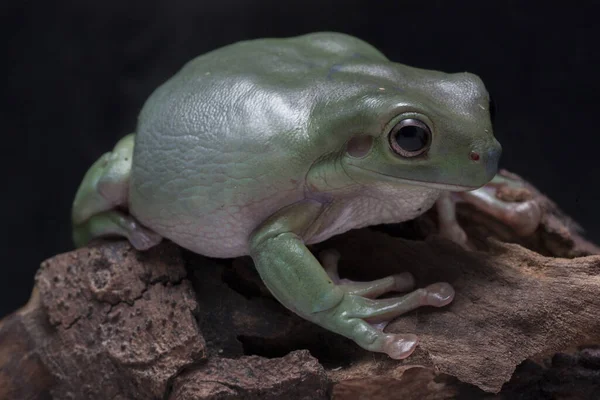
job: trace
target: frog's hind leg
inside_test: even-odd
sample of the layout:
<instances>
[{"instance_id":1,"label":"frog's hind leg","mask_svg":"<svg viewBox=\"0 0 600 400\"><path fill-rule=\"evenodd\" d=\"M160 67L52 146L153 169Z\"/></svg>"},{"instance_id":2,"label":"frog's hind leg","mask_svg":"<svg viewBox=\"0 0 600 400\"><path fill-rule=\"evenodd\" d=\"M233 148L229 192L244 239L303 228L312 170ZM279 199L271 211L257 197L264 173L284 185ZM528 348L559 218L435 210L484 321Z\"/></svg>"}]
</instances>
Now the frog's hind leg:
<instances>
[{"instance_id":1,"label":"frog's hind leg","mask_svg":"<svg viewBox=\"0 0 600 400\"><path fill-rule=\"evenodd\" d=\"M134 135L130 134L119 141L112 152L106 153L99 158L87 172L76 194L72 209L73 239L77 247L83 246L94 238L106 236L122 236L127 238L135 248L142 250L147 249L159 243L162 238L157 234L140 225L133 217L126 214L128 199L129 178L131 170L134 141Z\"/></svg>"},{"instance_id":2,"label":"frog's hind leg","mask_svg":"<svg viewBox=\"0 0 600 400\"><path fill-rule=\"evenodd\" d=\"M77 247L83 246L92 240L98 237L113 236L125 236L135 248L139 250L145 250L156 245L161 241L162 237L142 226L133 218L120 211L115 210L111 210L94 215L79 225L75 225L73 229L73 239Z\"/></svg>"}]
</instances>

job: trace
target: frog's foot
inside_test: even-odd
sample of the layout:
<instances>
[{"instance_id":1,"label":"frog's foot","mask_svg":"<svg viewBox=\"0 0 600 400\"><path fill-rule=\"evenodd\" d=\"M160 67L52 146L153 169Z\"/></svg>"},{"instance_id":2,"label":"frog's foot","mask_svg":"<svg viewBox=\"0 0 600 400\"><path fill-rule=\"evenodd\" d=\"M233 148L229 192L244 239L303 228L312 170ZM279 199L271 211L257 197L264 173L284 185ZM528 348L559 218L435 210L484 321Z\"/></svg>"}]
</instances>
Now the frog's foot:
<instances>
[{"instance_id":1,"label":"frog's foot","mask_svg":"<svg viewBox=\"0 0 600 400\"><path fill-rule=\"evenodd\" d=\"M73 231L73 237L75 244L79 247L84 245L94 238L110 236L124 236L129 240L133 247L139 250L146 250L158 244L162 240L161 236L140 225L134 218L118 211L107 211L93 216L83 223L76 226Z\"/></svg>"},{"instance_id":2,"label":"frog's foot","mask_svg":"<svg viewBox=\"0 0 600 400\"><path fill-rule=\"evenodd\" d=\"M417 346L418 340L417 336L413 334L398 334L382 332L388 323L397 317L422 306L442 307L450 303L454 297L454 289L447 283L435 283L424 288L418 289L400 297L381 299L372 299L350 293L346 293L339 304L331 309L315 314L311 319L327 328L338 332L352 339L359 345L367 350L386 353L393 359L403 359L409 356Z\"/></svg>"},{"instance_id":3,"label":"frog's foot","mask_svg":"<svg viewBox=\"0 0 600 400\"><path fill-rule=\"evenodd\" d=\"M384 278L368 282L353 281L348 279L340 279L338 272L338 262L341 255L335 250L329 249L321 252L319 256L320 261L328 275L336 285L346 292L350 294L361 296L367 298L375 298L389 292L406 292L415 288L415 280L411 273L406 272L385 277Z\"/></svg>"},{"instance_id":4,"label":"frog's foot","mask_svg":"<svg viewBox=\"0 0 600 400\"><path fill-rule=\"evenodd\" d=\"M542 211L538 202L524 195L514 201L506 201L499 197L500 191L507 186L514 189L522 188L520 182L501 176L496 176L492 181L481 188L472 191L455 193L443 193L436 204L438 213L440 234L467 249L471 248L466 234L456 220L456 203L462 201L467 202L497 219L513 229L516 234L522 237L532 235L541 223ZM525 189L522 194L528 193Z\"/></svg>"},{"instance_id":5,"label":"frog's foot","mask_svg":"<svg viewBox=\"0 0 600 400\"><path fill-rule=\"evenodd\" d=\"M418 289L402 297L385 299L373 300L375 298L389 292L405 292L414 288L415 284L414 277L409 273L396 274L377 280L369 282L359 282L339 278L338 269L339 253L334 250L326 250L320 253L320 260L328 275L338 287L347 294L342 301L335 309L333 314L341 325L347 325L353 334L349 335L362 347L372 351L383 352L396 359L402 359L408 357L415 349L418 341L417 336L412 334L392 334L382 332L388 323L395 318L409 311L422 306L430 306L441 307L447 305L454 299L454 289L448 283L437 283L422 289ZM322 313L333 313L329 310Z\"/></svg>"},{"instance_id":6,"label":"frog's foot","mask_svg":"<svg viewBox=\"0 0 600 400\"><path fill-rule=\"evenodd\" d=\"M531 194L526 190L521 191L521 198L516 198L515 201L506 201L499 197L503 188L521 189L524 186L519 182L512 179L497 175L492 181L481 188L473 191L457 193L453 194L461 200L469 203L493 216L514 230L517 235L524 236L528 236L534 233L537 229L541 221L542 214L542 210L538 202L531 198Z\"/></svg>"}]
</instances>

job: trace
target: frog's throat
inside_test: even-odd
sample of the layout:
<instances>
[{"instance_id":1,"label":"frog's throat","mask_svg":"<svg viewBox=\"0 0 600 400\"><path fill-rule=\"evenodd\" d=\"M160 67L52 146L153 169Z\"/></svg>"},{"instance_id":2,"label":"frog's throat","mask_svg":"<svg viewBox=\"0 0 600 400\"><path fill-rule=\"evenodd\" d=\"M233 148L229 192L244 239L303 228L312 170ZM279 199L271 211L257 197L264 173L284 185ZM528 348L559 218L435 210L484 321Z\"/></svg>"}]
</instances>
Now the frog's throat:
<instances>
[{"instance_id":1,"label":"frog's throat","mask_svg":"<svg viewBox=\"0 0 600 400\"><path fill-rule=\"evenodd\" d=\"M477 189L482 186L475 186L459 185L442 183L430 181L424 181L412 179L398 177L390 175L385 174L365 168L354 165L351 166L354 168L359 169L365 172L374 177L384 177L388 181L397 183L401 183L409 185L417 186L421 186L447 191L459 192L462 191L469 191Z\"/></svg>"}]
</instances>

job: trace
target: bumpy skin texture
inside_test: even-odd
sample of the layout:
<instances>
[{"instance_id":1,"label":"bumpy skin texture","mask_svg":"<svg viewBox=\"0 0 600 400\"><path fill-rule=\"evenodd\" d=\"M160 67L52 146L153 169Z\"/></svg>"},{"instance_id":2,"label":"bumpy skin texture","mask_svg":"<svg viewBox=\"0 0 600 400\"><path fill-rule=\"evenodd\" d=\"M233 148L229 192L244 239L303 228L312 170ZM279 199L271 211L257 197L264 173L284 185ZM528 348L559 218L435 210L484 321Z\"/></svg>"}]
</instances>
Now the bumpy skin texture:
<instances>
[{"instance_id":1,"label":"bumpy skin texture","mask_svg":"<svg viewBox=\"0 0 600 400\"><path fill-rule=\"evenodd\" d=\"M323 231L305 241L320 241L349 229L384 222L396 222L413 218L430 207L438 196L440 187L405 185L414 180L477 188L494 176L500 148L492 135L488 112L488 95L479 78L469 74L450 74L422 70L390 62L373 47L355 38L340 34L324 33L289 39L269 39L237 43L194 59L152 95L142 110L137 131L129 197L130 212L145 226L193 251L211 256L228 257L248 254L248 239L252 231L282 207L307 199L331 204ZM396 116L407 111L421 112L433 120L434 138L427 159L395 160L372 157L362 160L343 160L344 144L355 135L381 136L385 126ZM468 159L469 151L478 151L483 158L478 164ZM403 179L387 179L380 173Z\"/></svg>"},{"instance_id":2,"label":"bumpy skin texture","mask_svg":"<svg viewBox=\"0 0 600 400\"><path fill-rule=\"evenodd\" d=\"M251 255L266 286L283 305L310 321L354 340L361 347L400 359L409 356L418 341L412 334L390 334L382 331L388 321L419 306L443 306L451 302L455 293L448 283L437 283L396 298L376 299L385 293L411 291L416 283L410 275L398 274L370 282L351 282L338 277L336 252L321 254L321 264L306 246L355 227L408 220L426 211L442 196L441 217L446 226L441 230L463 245L466 237L453 216L454 204L446 191L474 190L490 181L496 172L501 147L492 134L488 94L480 78L468 73L452 74L423 70L391 62L373 47L353 37L332 33L321 33L286 39L268 39L237 43L196 58L152 94L141 112L137 132L121 140L112 152L106 154L87 172L73 206L74 237L78 246L97 236L112 234L125 236L139 250L147 249L165 237L190 250L213 257ZM471 197L492 211L513 212L512 208L483 194Z\"/></svg>"}]
</instances>

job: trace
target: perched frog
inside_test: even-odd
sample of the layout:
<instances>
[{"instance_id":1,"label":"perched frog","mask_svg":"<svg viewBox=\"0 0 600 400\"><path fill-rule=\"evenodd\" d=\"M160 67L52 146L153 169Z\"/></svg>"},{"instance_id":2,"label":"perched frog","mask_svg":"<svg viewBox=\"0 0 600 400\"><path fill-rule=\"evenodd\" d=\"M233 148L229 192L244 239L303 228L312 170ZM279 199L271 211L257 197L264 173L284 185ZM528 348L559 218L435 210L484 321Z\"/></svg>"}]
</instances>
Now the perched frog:
<instances>
[{"instance_id":1,"label":"perched frog","mask_svg":"<svg viewBox=\"0 0 600 400\"><path fill-rule=\"evenodd\" d=\"M463 198L509 221L526 233L537 225L535 208L528 204L505 204L483 189L467 193L490 182L496 174L501 147L492 132L489 96L480 78L470 73L448 74L394 63L370 45L354 37L336 33L316 33L293 38L254 40L231 45L195 58L152 94L141 111L136 132L123 138L111 152L105 154L88 170L74 200L72 218L76 246L83 246L93 238L110 235L124 236L139 250L148 249L166 238L198 254L226 258L250 254L265 285L284 306L306 319L349 338L367 350L386 353L395 360L407 357L417 345L416 335L385 333L385 322L423 305L441 307L451 302L455 293L448 283L437 283L398 297L378 299L384 293L413 291L415 282L411 274L401 273L371 282L340 280L337 274L338 257L334 251L323 254L320 262L306 247L348 230L370 225L406 221L424 213L438 201L441 232L464 246L466 236L456 222L451 192L466 192Z\"/></svg>"}]
</instances>

